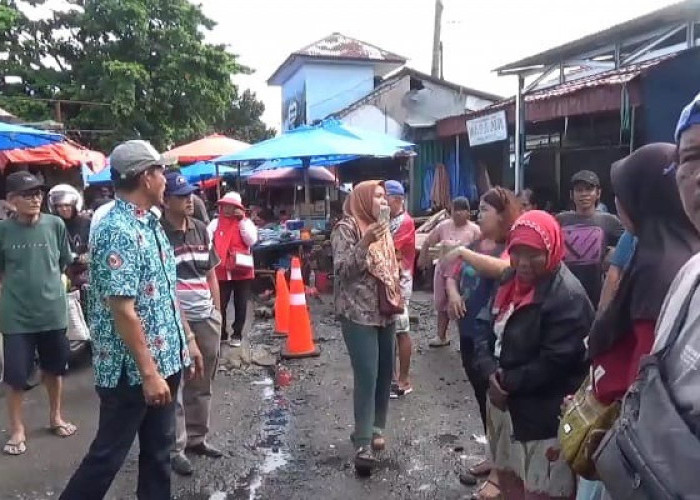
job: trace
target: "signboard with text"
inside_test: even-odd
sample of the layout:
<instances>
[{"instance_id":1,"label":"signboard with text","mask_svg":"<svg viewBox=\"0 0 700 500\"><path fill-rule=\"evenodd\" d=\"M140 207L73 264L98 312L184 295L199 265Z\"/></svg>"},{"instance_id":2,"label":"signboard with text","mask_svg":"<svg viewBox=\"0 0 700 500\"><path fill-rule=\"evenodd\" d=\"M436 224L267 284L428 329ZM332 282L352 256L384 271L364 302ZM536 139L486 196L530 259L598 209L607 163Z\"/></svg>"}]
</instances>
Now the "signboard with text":
<instances>
[{"instance_id":1,"label":"signboard with text","mask_svg":"<svg viewBox=\"0 0 700 500\"><path fill-rule=\"evenodd\" d=\"M494 113L469 120L466 122L470 146L477 146L507 139L508 133L506 115L506 111L499 111Z\"/></svg>"}]
</instances>

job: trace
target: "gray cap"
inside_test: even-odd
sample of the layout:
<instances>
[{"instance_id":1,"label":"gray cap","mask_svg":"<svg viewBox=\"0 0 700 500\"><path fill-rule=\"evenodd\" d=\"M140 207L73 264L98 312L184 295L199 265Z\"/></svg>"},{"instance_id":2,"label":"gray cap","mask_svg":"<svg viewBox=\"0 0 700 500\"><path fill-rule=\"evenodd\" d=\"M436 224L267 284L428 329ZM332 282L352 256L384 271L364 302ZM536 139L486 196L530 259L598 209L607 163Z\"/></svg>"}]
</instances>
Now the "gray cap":
<instances>
[{"instance_id":1,"label":"gray cap","mask_svg":"<svg viewBox=\"0 0 700 500\"><path fill-rule=\"evenodd\" d=\"M149 142L142 140L129 140L118 145L112 152L109 158L111 169L119 173L122 179L140 174L152 166L164 166L171 165L177 162L177 158L167 158L160 154Z\"/></svg>"}]
</instances>

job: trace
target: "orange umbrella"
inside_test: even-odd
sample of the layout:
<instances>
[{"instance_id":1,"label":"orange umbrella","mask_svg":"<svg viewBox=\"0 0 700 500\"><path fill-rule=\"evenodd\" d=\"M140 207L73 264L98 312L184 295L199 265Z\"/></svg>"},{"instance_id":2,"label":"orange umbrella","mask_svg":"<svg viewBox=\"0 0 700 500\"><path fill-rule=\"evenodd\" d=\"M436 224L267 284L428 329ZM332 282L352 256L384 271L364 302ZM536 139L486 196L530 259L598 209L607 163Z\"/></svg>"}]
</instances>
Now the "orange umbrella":
<instances>
[{"instance_id":1,"label":"orange umbrella","mask_svg":"<svg viewBox=\"0 0 700 500\"><path fill-rule=\"evenodd\" d=\"M34 148L0 151L0 171L4 170L9 164L23 164L39 166L44 165L55 165L64 170L83 165L87 165L94 173L101 171L106 165L107 161L105 155L97 151L90 150L70 141L66 141L42 146Z\"/></svg>"},{"instance_id":2,"label":"orange umbrella","mask_svg":"<svg viewBox=\"0 0 700 500\"><path fill-rule=\"evenodd\" d=\"M177 159L178 163L183 164L189 164L197 162L210 160L224 155L237 153L246 149L251 146L244 142L233 139L220 134L213 134L199 140L174 148L164 153L164 156Z\"/></svg>"}]
</instances>

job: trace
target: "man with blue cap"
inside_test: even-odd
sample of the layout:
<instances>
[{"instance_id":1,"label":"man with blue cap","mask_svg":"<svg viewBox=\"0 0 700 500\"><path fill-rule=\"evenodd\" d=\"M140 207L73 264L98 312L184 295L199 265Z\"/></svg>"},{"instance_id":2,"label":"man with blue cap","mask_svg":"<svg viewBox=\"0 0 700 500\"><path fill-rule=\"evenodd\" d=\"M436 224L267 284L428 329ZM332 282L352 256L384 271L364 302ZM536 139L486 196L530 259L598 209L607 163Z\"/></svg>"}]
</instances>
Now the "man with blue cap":
<instances>
[{"instance_id":1,"label":"man with blue cap","mask_svg":"<svg viewBox=\"0 0 700 500\"><path fill-rule=\"evenodd\" d=\"M221 261L214 250L205 224L194 217L194 205L193 194L196 189L178 172L168 172L166 176L166 184L164 196L164 212L161 222L175 255L177 282L176 291L180 306L190 327L203 358L203 378L182 381L176 400L176 440L172 455L171 464L173 471L181 475L191 475L194 471L191 463L184 451L211 458L221 458L223 453L209 444L206 440L209 429L212 393L212 381L215 375L220 349L221 319L218 281L214 269Z\"/></svg>"},{"instance_id":2,"label":"man with blue cap","mask_svg":"<svg viewBox=\"0 0 700 500\"><path fill-rule=\"evenodd\" d=\"M403 185L397 180L388 180L384 185L387 199L390 209L390 229L394 242L397 257L401 264L401 289L405 304L404 312L396 318L396 328L399 363L398 382L392 385L391 395L392 399L410 394L413 390L409 376L410 362L412 351L412 345L409 333L410 325L408 310L408 303L412 293L414 264L415 260L415 223L405 209L405 191Z\"/></svg>"},{"instance_id":3,"label":"man with blue cap","mask_svg":"<svg viewBox=\"0 0 700 500\"><path fill-rule=\"evenodd\" d=\"M682 110L675 132L675 139L678 146L679 161L677 172L677 182L686 213L695 226L700 230L700 93Z\"/></svg>"}]
</instances>

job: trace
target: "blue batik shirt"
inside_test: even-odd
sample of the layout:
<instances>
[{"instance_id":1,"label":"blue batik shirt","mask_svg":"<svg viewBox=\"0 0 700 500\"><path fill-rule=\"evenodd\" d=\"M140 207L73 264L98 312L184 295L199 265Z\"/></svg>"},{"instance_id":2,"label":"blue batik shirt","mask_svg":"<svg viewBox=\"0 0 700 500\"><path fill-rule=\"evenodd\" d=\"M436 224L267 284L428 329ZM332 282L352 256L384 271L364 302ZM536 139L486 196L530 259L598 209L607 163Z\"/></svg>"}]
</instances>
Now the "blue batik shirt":
<instances>
[{"instance_id":1,"label":"blue batik shirt","mask_svg":"<svg viewBox=\"0 0 700 500\"><path fill-rule=\"evenodd\" d=\"M116 387L122 374L125 374L130 385L142 384L142 380L134 359L115 327L114 317L108 304L109 297L131 297L135 299L135 308L143 326L147 344L161 375L166 378L177 373L190 364L186 340L176 300L176 268L173 250L156 216L149 211L141 210L131 203L117 199L115 205L101 221L95 234L91 248L89 308L89 322L93 337L93 356L96 386L109 388Z\"/></svg>"}]
</instances>

